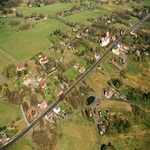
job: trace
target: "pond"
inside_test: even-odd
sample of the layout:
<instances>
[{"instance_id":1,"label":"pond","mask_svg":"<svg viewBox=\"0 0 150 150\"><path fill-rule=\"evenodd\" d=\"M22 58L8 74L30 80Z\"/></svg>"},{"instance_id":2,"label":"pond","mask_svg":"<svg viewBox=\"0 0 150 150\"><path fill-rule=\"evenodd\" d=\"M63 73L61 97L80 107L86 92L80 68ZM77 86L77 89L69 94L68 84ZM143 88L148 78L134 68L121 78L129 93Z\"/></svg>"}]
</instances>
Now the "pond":
<instances>
[{"instance_id":1,"label":"pond","mask_svg":"<svg viewBox=\"0 0 150 150\"><path fill-rule=\"evenodd\" d=\"M95 99L95 97L94 96L90 96L87 100L87 105L89 105L93 103Z\"/></svg>"}]
</instances>

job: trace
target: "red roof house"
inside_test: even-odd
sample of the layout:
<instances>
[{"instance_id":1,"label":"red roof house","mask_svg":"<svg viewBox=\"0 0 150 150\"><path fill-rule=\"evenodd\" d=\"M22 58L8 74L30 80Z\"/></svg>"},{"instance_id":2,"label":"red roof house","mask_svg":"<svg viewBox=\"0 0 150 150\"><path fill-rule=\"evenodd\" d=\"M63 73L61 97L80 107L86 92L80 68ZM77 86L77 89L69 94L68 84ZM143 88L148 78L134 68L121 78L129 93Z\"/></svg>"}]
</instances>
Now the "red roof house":
<instances>
[{"instance_id":1,"label":"red roof house","mask_svg":"<svg viewBox=\"0 0 150 150\"><path fill-rule=\"evenodd\" d=\"M17 67L17 71L21 71L25 69L24 67L25 66L21 64Z\"/></svg>"},{"instance_id":2,"label":"red roof house","mask_svg":"<svg viewBox=\"0 0 150 150\"><path fill-rule=\"evenodd\" d=\"M29 112L28 110L27 117L32 117L30 118L36 117L37 113L36 110L30 110Z\"/></svg>"},{"instance_id":3,"label":"red roof house","mask_svg":"<svg viewBox=\"0 0 150 150\"><path fill-rule=\"evenodd\" d=\"M42 81L40 83L40 87L43 88L47 87L46 86L46 82Z\"/></svg>"},{"instance_id":4,"label":"red roof house","mask_svg":"<svg viewBox=\"0 0 150 150\"><path fill-rule=\"evenodd\" d=\"M46 108L47 106L47 105L46 101L44 101L40 104L38 104L38 107L42 110Z\"/></svg>"},{"instance_id":5,"label":"red roof house","mask_svg":"<svg viewBox=\"0 0 150 150\"><path fill-rule=\"evenodd\" d=\"M47 63L49 61L47 57L46 56L42 54L41 56L40 63L43 64Z\"/></svg>"},{"instance_id":6,"label":"red roof house","mask_svg":"<svg viewBox=\"0 0 150 150\"><path fill-rule=\"evenodd\" d=\"M109 89L108 88L105 92L105 96L107 99L111 98L111 97L113 94L113 92Z\"/></svg>"},{"instance_id":7,"label":"red roof house","mask_svg":"<svg viewBox=\"0 0 150 150\"><path fill-rule=\"evenodd\" d=\"M2 142L4 144L7 140L7 136L5 135L3 135L1 139L0 137L1 144Z\"/></svg>"}]
</instances>

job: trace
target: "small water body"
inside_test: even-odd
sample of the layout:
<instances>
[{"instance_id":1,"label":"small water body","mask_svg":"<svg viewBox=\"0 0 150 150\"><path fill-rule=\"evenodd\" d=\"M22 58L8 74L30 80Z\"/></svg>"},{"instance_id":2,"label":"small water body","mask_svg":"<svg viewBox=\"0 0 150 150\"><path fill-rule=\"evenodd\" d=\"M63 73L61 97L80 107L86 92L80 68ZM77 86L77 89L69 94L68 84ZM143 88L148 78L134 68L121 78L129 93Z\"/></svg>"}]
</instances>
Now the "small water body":
<instances>
[{"instance_id":1,"label":"small water body","mask_svg":"<svg viewBox=\"0 0 150 150\"><path fill-rule=\"evenodd\" d=\"M87 100L87 105L89 105L93 103L95 99L95 97L94 96L90 96Z\"/></svg>"}]
</instances>

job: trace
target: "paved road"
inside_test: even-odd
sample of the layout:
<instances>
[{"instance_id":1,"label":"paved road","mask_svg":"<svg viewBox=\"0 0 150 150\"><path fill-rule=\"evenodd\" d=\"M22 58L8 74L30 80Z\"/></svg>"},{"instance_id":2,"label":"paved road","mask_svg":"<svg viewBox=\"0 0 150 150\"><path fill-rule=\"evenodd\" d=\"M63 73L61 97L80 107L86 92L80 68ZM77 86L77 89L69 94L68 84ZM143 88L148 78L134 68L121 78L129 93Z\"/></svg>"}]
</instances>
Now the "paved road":
<instances>
[{"instance_id":1,"label":"paved road","mask_svg":"<svg viewBox=\"0 0 150 150\"><path fill-rule=\"evenodd\" d=\"M89 75L98 64L104 59L115 45L116 44L121 40L123 39L125 35L130 34L130 32L134 32L132 31L140 27L145 20L149 18L150 14L147 15L147 16L143 18L143 20L139 22L133 27L129 30L119 39L108 48L108 49L98 61L88 70L75 82L77 83L75 83L64 93L63 93L57 101L46 109L46 111L41 114L34 122L30 124L30 126L26 128L23 132L14 139L0 149L0 150L4 150L8 148L14 144L20 139L28 133L30 129L32 129L45 115L49 112L61 101L73 90L75 86L81 82L85 77Z\"/></svg>"}]
</instances>

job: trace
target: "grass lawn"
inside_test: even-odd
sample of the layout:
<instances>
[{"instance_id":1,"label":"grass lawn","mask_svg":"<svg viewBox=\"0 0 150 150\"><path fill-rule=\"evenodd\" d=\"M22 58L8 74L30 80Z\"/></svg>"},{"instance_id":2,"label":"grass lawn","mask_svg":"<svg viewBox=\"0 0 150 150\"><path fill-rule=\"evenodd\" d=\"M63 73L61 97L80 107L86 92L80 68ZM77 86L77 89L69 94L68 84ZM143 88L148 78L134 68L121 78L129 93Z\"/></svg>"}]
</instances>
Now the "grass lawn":
<instances>
[{"instance_id":1,"label":"grass lawn","mask_svg":"<svg viewBox=\"0 0 150 150\"><path fill-rule=\"evenodd\" d=\"M56 4L44 6L45 5L41 4L41 7L34 7L30 8L26 5L22 6L23 7L19 7L16 9L20 12L21 10L24 15L25 16L29 16L34 12L38 13L37 14L41 13L45 15L47 17L49 15L53 15L57 13L58 12L63 12L63 11L71 9L74 5L75 7L75 4L71 3L58 3Z\"/></svg>"},{"instance_id":2,"label":"grass lawn","mask_svg":"<svg viewBox=\"0 0 150 150\"><path fill-rule=\"evenodd\" d=\"M79 74L80 74L79 71L73 68L71 68L65 73L66 75L67 76L71 79L76 79Z\"/></svg>"},{"instance_id":3,"label":"grass lawn","mask_svg":"<svg viewBox=\"0 0 150 150\"><path fill-rule=\"evenodd\" d=\"M82 113L79 113L77 114L68 120L58 125L58 127L62 134L62 138L59 141L56 147L55 146L55 150L98 150L99 148L99 142L98 133L94 123L88 121L87 119L82 117L81 114Z\"/></svg>"},{"instance_id":4,"label":"grass lawn","mask_svg":"<svg viewBox=\"0 0 150 150\"><path fill-rule=\"evenodd\" d=\"M0 126L9 126L13 120L15 120L19 117L21 117L21 111L20 107L12 104L10 104L2 100L0 100Z\"/></svg>"},{"instance_id":5,"label":"grass lawn","mask_svg":"<svg viewBox=\"0 0 150 150\"><path fill-rule=\"evenodd\" d=\"M11 150L21 150L19 149L24 150L33 150L34 149L33 144L29 135L26 135L26 136L13 146L10 148L8 149Z\"/></svg>"},{"instance_id":6,"label":"grass lawn","mask_svg":"<svg viewBox=\"0 0 150 150\"><path fill-rule=\"evenodd\" d=\"M108 11L103 10L97 11L83 10L85 11L82 11L78 13L71 15L67 17L66 18L67 21L72 22L77 22L82 23L87 25L88 24L90 23L87 21L87 19L92 18L97 18L109 13L106 12Z\"/></svg>"},{"instance_id":7,"label":"grass lawn","mask_svg":"<svg viewBox=\"0 0 150 150\"><path fill-rule=\"evenodd\" d=\"M57 20L53 19L49 19L49 20L42 21L37 23L33 29L32 26L29 30L25 31L21 31L17 32L13 30L15 29L6 26L5 28L1 28L0 31L0 48L5 51L9 54L16 58L18 60L22 62L23 61L30 58L31 57L35 54L42 51L43 52L47 51L51 44L50 39L49 41L48 37L54 30L59 29L63 30L64 31L69 30L69 27L65 25L61 22Z\"/></svg>"},{"instance_id":8,"label":"grass lawn","mask_svg":"<svg viewBox=\"0 0 150 150\"><path fill-rule=\"evenodd\" d=\"M2 72L4 67L6 67L10 64L16 64L16 62L12 59L2 52L0 50L0 62L1 60L0 65L0 74Z\"/></svg>"}]
</instances>

